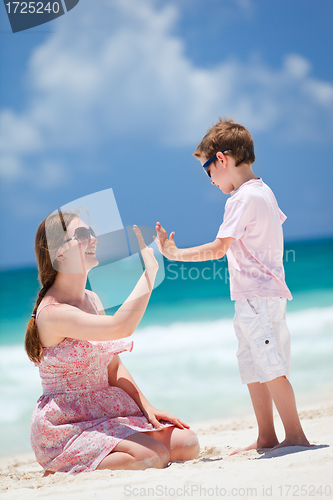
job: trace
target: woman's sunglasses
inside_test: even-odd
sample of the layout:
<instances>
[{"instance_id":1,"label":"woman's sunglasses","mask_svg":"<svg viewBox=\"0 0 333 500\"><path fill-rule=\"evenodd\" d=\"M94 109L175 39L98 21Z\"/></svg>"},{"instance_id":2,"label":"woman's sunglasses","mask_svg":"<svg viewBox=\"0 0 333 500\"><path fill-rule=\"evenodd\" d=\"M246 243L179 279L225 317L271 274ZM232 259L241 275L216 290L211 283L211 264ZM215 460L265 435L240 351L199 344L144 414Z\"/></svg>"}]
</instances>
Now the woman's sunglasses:
<instances>
[{"instance_id":1,"label":"woman's sunglasses","mask_svg":"<svg viewBox=\"0 0 333 500\"><path fill-rule=\"evenodd\" d=\"M64 243L66 243L74 239L81 243L85 243L91 239L91 237L96 238L96 235L94 231L91 227L88 228L84 227L79 227L75 229L74 236L65 241Z\"/></svg>"},{"instance_id":2,"label":"woman's sunglasses","mask_svg":"<svg viewBox=\"0 0 333 500\"><path fill-rule=\"evenodd\" d=\"M208 172L208 168L212 162L213 163L216 160L217 156L217 154L215 154L215 155L208 160L208 161L203 164L203 168L206 174L210 177L211 177L211 175L209 171ZM231 148L226 148L220 151L219 152L223 153L228 150L231 150Z\"/></svg>"}]
</instances>

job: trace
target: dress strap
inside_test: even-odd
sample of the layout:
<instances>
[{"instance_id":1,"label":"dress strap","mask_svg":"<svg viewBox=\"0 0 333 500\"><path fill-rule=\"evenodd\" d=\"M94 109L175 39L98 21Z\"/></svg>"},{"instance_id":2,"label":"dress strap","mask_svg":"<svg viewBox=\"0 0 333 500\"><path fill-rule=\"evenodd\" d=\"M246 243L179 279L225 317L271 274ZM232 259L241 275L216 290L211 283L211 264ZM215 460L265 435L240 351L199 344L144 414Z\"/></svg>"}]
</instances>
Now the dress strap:
<instances>
[{"instance_id":1,"label":"dress strap","mask_svg":"<svg viewBox=\"0 0 333 500\"><path fill-rule=\"evenodd\" d=\"M99 314L99 311L97 305L93 296L93 293L88 293L88 295L92 302L95 308L97 313Z\"/></svg>"},{"instance_id":2,"label":"dress strap","mask_svg":"<svg viewBox=\"0 0 333 500\"><path fill-rule=\"evenodd\" d=\"M45 304L37 311L35 319L35 322L37 322L37 319L41 311L46 307L52 305L63 305L60 303L49 303Z\"/></svg>"}]
</instances>

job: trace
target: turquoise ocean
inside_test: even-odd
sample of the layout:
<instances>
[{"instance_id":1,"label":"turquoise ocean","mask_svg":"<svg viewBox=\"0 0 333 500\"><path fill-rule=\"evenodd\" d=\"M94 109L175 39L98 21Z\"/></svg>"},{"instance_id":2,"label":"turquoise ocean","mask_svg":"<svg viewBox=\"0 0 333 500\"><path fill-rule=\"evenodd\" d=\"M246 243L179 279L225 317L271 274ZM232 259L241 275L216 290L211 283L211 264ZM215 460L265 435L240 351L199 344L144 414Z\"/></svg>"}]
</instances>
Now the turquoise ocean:
<instances>
[{"instance_id":1,"label":"turquoise ocean","mask_svg":"<svg viewBox=\"0 0 333 500\"><path fill-rule=\"evenodd\" d=\"M145 316L132 338L134 345L133 353L122 353L121 358L152 405L177 415L188 423L214 418L240 415L251 411L247 388L241 384L236 359L237 342L233 330L233 303L230 299L226 260L193 264L169 262L165 259L165 279L154 291ZM287 320L292 339L292 361L291 380L298 401L304 403L314 401L333 393L333 239L286 243L284 259L287 283L293 295L293 300L287 303ZM0 351L0 455L9 455L31 450L29 440L29 422L34 406L42 391L37 368L27 358L23 345L25 331L39 288L36 268L7 270L0 271L1 316Z\"/></svg>"}]
</instances>

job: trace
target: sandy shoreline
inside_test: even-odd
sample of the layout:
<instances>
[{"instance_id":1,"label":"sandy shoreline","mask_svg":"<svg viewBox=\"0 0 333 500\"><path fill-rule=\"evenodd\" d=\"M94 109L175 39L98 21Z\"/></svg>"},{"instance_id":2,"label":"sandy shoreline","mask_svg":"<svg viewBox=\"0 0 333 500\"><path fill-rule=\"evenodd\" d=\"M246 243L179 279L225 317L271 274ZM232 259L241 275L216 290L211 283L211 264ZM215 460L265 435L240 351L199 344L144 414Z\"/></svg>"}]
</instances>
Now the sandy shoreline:
<instances>
[{"instance_id":1,"label":"sandy shoreline","mask_svg":"<svg viewBox=\"0 0 333 500\"><path fill-rule=\"evenodd\" d=\"M184 463L174 463L162 470L150 469L143 471L97 471L74 476L60 473L44 478L41 467L37 464L32 453L0 458L0 490L2 499L45 498L55 500L59 497L71 499L97 499L154 498L217 498L230 496L234 498L285 498L299 496L328 498L333 497L333 399L300 407L300 415L305 432L310 441L314 446L309 449L298 447L286 448L271 452L266 450L245 452L229 457L231 449L249 444L256 439L256 424L253 416L233 418L195 423L191 427L198 435L201 448L200 457L196 460ZM276 415L278 434L282 440L283 429Z\"/></svg>"}]
</instances>

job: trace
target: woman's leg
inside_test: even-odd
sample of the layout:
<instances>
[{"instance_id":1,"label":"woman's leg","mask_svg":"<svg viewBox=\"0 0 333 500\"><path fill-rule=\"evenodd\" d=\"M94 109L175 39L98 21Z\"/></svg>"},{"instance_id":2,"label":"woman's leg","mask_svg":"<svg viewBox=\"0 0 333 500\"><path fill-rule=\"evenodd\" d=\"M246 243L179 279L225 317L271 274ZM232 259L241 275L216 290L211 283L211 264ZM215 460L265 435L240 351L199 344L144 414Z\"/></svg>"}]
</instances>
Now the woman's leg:
<instances>
[{"instance_id":1,"label":"woman's leg","mask_svg":"<svg viewBox=\"0 0 333 500\"><path fill-rule=\"evenodd\" d=\"M160 431L151 431L145 432L145 434L152 437L162 443L167 449L170 455L170 461L172 462L176 460L183 461L192 460L198 457L199 455L200 448L197 436L189 429L181 429L177 427L167 427Z\"/></svg>"},{"instance_id":2,"label":"woman's leg","mask_svg":"<svg viewBox=\"0 0 333 500\"><path fill-rule=\"evenodd\" d=\"M113 449L111 453L104 458L96 468L100 470L103 469L118 470L122 469L129 470L144 470L148 468L163 468L167 466L170 460L170 456L167 448L160 442L142 432L137 432L124 439Z\"/></svg>"},{"instance_id":3,"label":"woman's leg","mask_svg":"<svg viewBox=\"0 0 333 500\"><path fill-rule=\"evenodd\" d=\"M199 454L199 444L196 436L190 429L182 429L174 427L168 427L162 430L158 431L137 432L124 439L115 447L113 451L102 460L97 469L106 469L117 470L121 469L134 470L143 470L149 468L163 468L167 466L170 461L181 460L179 461L191 460L197 458Z\"/></svg>"}]
</instances>

